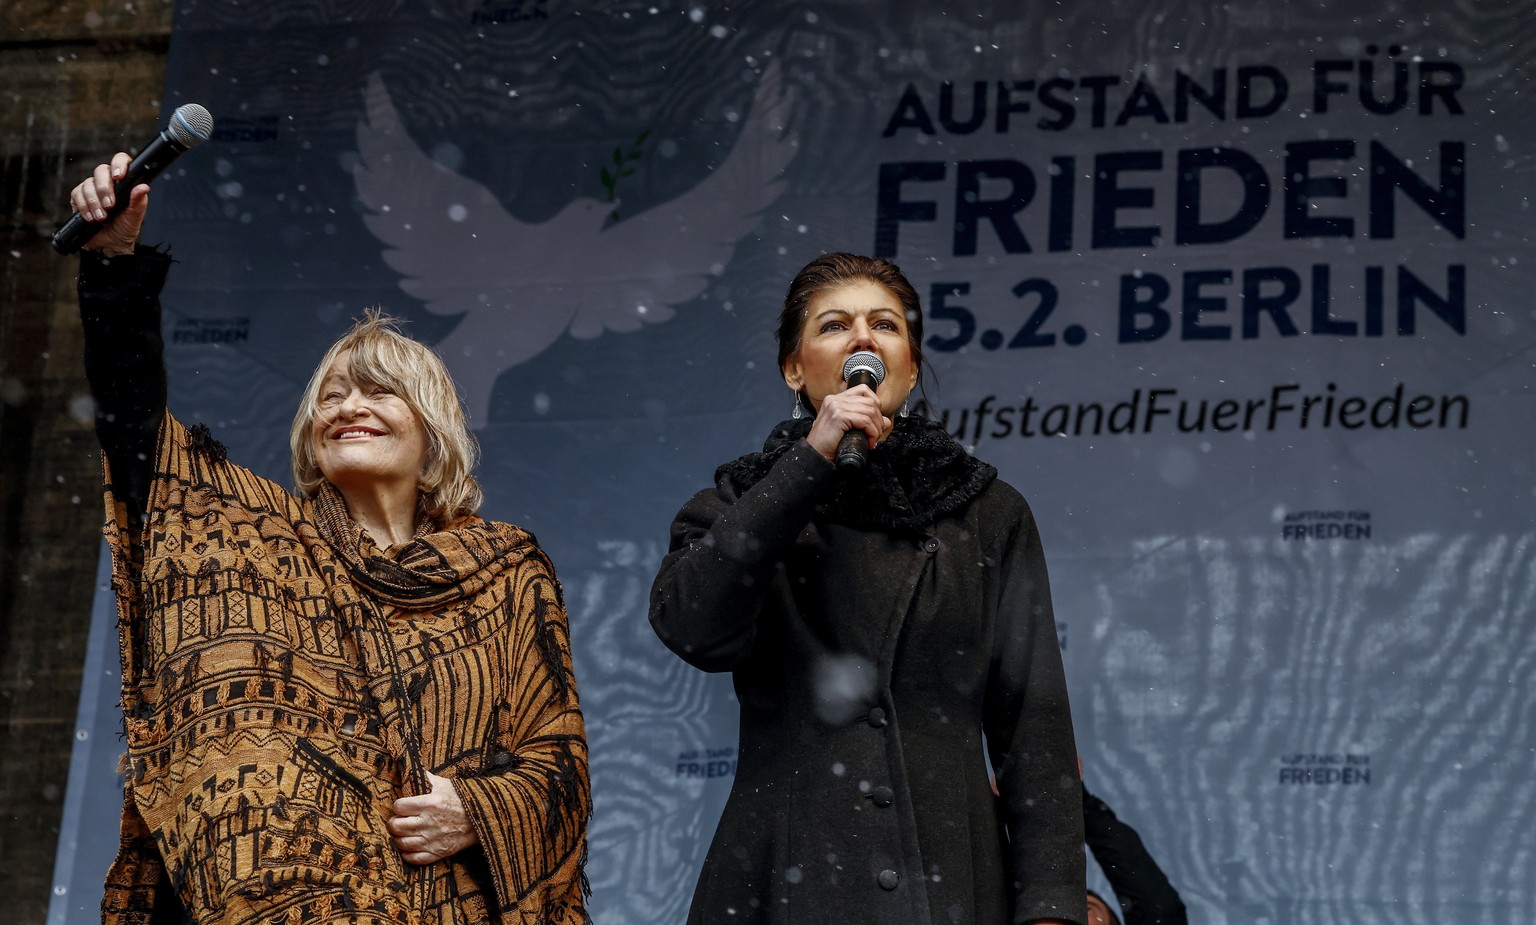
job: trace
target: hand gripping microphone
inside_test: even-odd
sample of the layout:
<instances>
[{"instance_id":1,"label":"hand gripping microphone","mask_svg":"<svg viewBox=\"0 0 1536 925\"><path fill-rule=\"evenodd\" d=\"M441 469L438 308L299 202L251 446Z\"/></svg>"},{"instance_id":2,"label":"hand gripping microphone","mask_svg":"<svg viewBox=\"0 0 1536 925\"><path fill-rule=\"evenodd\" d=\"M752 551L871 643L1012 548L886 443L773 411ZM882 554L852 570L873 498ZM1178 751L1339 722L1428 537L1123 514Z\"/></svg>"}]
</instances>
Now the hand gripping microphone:
<instances>
[{"instance_id":1,"label":"hand gripping microphone","mask_svg":"<svg viewBox=\"0 0 1536 925\"><path fill-rule=\"evenodd\" d=\"M875 391L885 378L886 372L883 362L875 353L861 350L849 356L843 366L843 378L849 388L864 384ZM837 466L841 469L861 469L865 466L868 441L867 434L862 430L850 430L840 440L836 456Z\"/></svg>"},{"instance_id":2,"label":"hand gripping microphone","mask_svg":"<svg viewBox=\"0 0 1536 925\"><path fill-rule=\"evenodd\" d=\"M108 220L128 206L130 191L138 184L151 182L181 154L211 137L214 122L207 110L201 105L190 103L177 108L172 115L166 128L131 161L123 178L115 186L113 195L114 205L108 211ZM53 235L52 244L56 251L66 255L75 253L101 229L105 223L90 221L76 213Z\"/></svg>"}]
</instances>

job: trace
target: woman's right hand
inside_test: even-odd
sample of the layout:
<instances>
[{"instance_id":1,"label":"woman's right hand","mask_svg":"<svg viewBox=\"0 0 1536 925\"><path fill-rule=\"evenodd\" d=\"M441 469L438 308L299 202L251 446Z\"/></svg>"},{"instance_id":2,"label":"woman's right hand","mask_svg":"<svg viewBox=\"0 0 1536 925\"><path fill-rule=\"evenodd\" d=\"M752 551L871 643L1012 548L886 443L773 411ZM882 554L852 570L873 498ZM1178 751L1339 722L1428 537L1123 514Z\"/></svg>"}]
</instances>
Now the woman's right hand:
<instances>
[{"instance_id":1,"label":"woman's right hand","mask_svg":"<svg viewBox=\"0 0 1536 925\"><path fill-rule=\"evenodd\" d=\"M806 439L808 443L829 461L835 461L839 443L847 432L862 431L867 435L870 447L889 436L894 422L883 414L876 393L864 384L827 396L822 401Z\"/></svg>"},{"instance_id":2,"label":"woman's right hand","mask_svg":"<svg viewBox=\"0 0 1536 925\"><path fill-rule=\"evenodd\" d=\"M105 222L97 233L84 245L85 249L97 250L108 256L119 256L133 253L147 209L149 184L138 184L131 190L128 206L108 220L108 212L114 204L115 186L125 175L132 156L121 151L114 155L110 163L98 165L89 177L76 186L70 193L70 203L74 211L92 222Z\"/></svg>"}]
</instances>

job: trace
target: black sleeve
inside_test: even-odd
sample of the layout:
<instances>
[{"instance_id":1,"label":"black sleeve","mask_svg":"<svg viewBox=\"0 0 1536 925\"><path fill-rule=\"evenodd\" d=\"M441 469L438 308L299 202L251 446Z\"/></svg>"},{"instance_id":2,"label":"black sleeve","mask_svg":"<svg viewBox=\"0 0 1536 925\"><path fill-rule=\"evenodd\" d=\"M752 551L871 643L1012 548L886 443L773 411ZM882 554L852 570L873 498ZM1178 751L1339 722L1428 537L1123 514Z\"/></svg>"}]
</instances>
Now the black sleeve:
<instances>
[{"instance_id":1,"label":"black sleeve","mask_svg":"<svg viewBox=\"0 0 1536 925\"><path fill-rule=\"evenodd\" d=\"M731 497L723 484L699 493L684 506L672 524L670 550L663 561L651 590L649 620L661 641L687 662L707 671L732 670L750 655L768 586L780 559L811 519L815 505L833 486L837 468L802 440L779 460L763 479L739 497Z\"/></svg>"},{"instance_id":2,"label":"black sleeve","mask_svg":"<svg viewBox=\"0 0 1536 925\"><path fill-rule=\"evenodd\" d=\"M91 251L82 251L78 290L84 337L85 368L95 406L95 428L108 463L113 493L125 504L136 521L147 507L159 427L165 411L167 391L159 295L172 259L166 253L141 245L133 255L108 258Z\"/></svg>"},{"instance_id":3,"label":"black sleeve","mask_svg":"<svg viewBox=\"0 0 1536 925\"><path fill-rule=\"evenodd\" d=\"M1119 819L1108 805L1084 789L1083 804L1086 843L1110 884L1121 907L1127 925L1187 925L1187 913L1180 896L1147 850L1136 830Z\"/></svg>"}]
</instances>

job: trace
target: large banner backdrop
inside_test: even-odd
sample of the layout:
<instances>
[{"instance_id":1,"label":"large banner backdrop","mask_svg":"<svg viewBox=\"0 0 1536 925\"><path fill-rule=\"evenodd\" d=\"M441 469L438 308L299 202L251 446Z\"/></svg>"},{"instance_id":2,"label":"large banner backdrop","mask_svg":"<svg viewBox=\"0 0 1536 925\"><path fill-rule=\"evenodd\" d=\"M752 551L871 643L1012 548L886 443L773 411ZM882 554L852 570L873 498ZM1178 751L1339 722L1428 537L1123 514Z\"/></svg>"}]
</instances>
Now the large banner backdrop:
<instances>
[{"instance_id":1,"label":"large banner backdrop","mask_svg":"<svg viewBox=\"0 0 1536 925\"><path fill-rule=\"evenodd\" d=\"M755 448L792 405L775 365L772 325L792 273L823 250L852 250L894 258L925 296L931 412L1032 500L1047 552L1087 783L1138 829L1200 923L1523 923L1536 915L1536 415L1535 88L1529 2L946 3L616 0L181 0L164 104L203 103L219 129L156 186L149 239L174 247L165 326L174 411L210 425L234 458L287 483L287 427L311 367L366 306L382 306L440 350L462 386L483 449L487 515L531 528L552 555L565 588L592 756L591 910L600 925L678 925L731 780L737 711L728 678L689 669L653 639L646 600L675 509L727 459ZM101 590L51 922L90 922L116 836L118 727L111 601Z\"/></svg>"}]
</instances>

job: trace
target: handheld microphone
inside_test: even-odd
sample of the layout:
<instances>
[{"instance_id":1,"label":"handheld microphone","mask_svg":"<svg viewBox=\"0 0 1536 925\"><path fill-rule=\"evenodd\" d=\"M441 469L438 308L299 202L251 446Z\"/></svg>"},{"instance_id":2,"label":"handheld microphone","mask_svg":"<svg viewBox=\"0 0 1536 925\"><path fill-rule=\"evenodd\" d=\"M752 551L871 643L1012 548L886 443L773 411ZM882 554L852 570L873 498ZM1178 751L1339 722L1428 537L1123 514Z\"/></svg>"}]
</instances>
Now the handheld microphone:
<instances>
[{"instance_id":1,"label":"handheld microphone","mask_svg":"<svg viewBox=\"0 0 1536 925\"><path fill-rule=\"evenodd\" d=\"M887 374L884 365L876 354L866 351L860 351L849 356L843 366L843 378L850 388L860 385L866 385L872 390L877 390ZM867 434L861 430L851 430L845 434L839 442L836 458L837 466L841 469L861 469L865 466L868 441Z\"/></svg>"},{"instance_id":2,"label":"handheld microphone","mask_svg":"<svg viewBox=\"0 0 1536 925\"><path fill-rule=\"evenodd\" d=\"M214 122L207 110L199 104L190 103L177 108L172 115L166 128L131 161L123 178L114 186L114 206L107 210L109 219L127 207L131 190L138 184L151 182L181 154L211 137ZM75 253L101 229L105 222L91 221L76 213L52 236L52 245L58 253L66 255Z\"/></svg>"}]
</instances>

